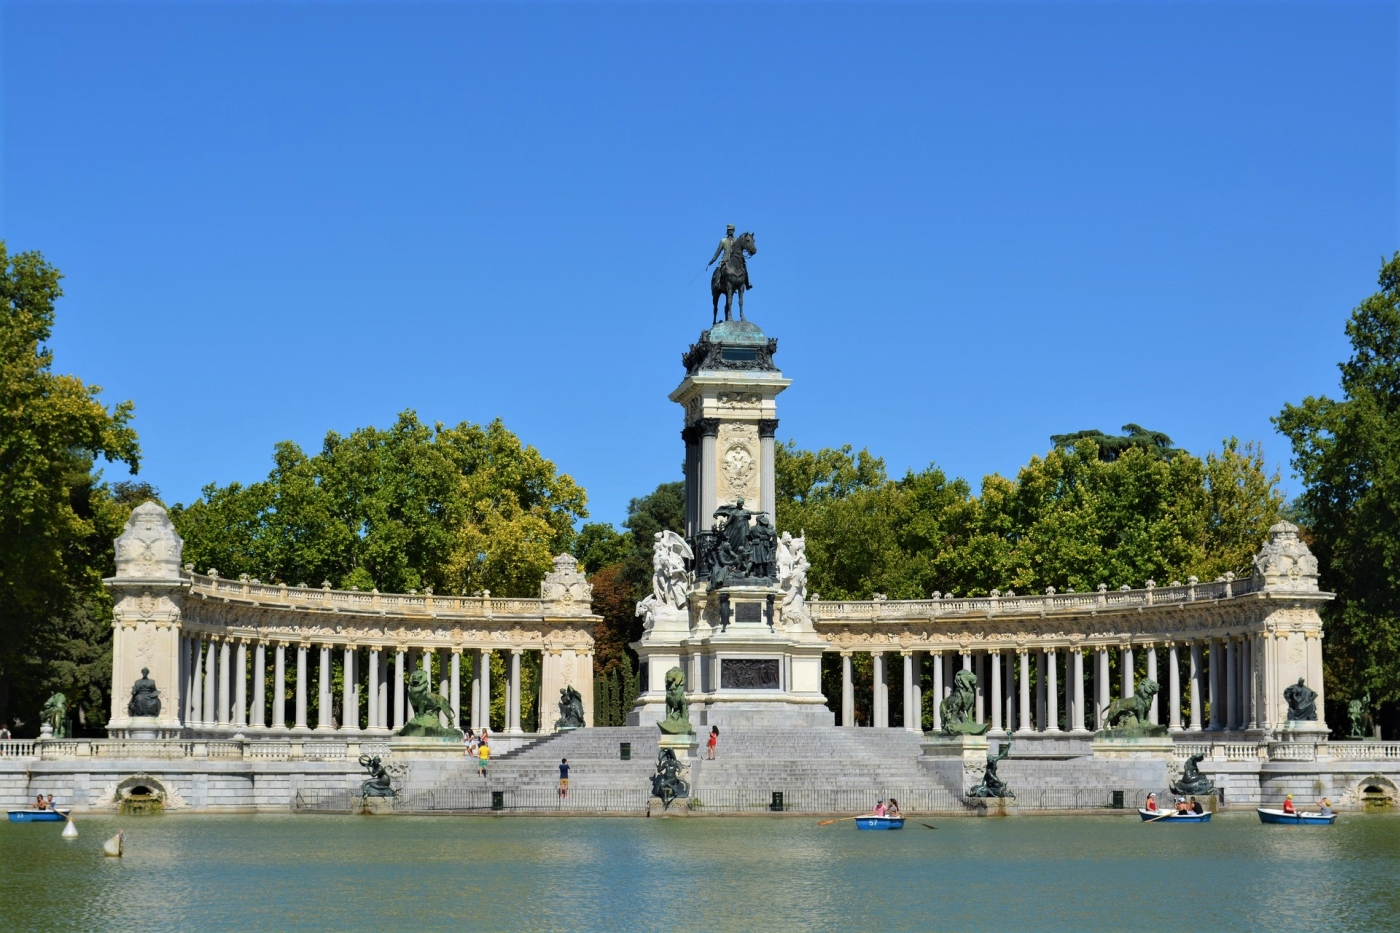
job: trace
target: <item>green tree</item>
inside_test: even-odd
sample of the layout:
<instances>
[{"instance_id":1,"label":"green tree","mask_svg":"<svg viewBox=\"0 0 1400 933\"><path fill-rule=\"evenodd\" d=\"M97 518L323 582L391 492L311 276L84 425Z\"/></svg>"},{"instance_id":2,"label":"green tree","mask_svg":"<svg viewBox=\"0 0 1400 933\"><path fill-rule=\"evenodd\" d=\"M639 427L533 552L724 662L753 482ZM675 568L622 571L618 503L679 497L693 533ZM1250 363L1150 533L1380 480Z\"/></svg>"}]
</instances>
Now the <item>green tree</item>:
<instances>
[{"instance_id":1,"label":"green tree","mask_svg":"<svg viewBox=\"0 0 1400 933\"><path fill-rule=\"evenodd\" d=\"M437 592L468 593L486 589L501 595L534 595L555 554L570 548L575 520L587 516L585 492L534 448L525 445L498 420L487 425L425 426L408 410L389 429L362 428L345 437L329 432L319 453L309 457L295 444L282 441L274 450L274 468L266 480L249 485L207 486L197 502L172 509L172 518L186 542L186 557L202 568L213 566L225 575L247 573L271 581L406 591L431 587Z\"/></svg>"},{"instance_id":2,"label":"green tree","mask_svg":"<svg viewBox=\"0 0 1400 933\"><path fill-rule=\"evenodd\" d=\"M1330 644L1324 660L1328 698L1342 702L1370 692L1373 701L1393 704L1400 699L1400 593L1395 584L1400 575L1400 482L1400 253L1396 253L1379 271L1380 290L1355 307L1345 328L1352 346L1352 357L1340 364L1342 397L1309 396L1298 405L1287 404L1274 422L1293 444L1293 467L1305 485L1296 510L1307 518L1312 548L1319 559L1325 587L1336 592L1338 598L1323 610Z\"/></svg>"},{"instance_id":3,"label":"green tree","mask_svg":"<svg viewBox=\"0 0 1400 933\"><path fill-rule=\"evenodd\" d=\"M101 645L110 639L110 605L99 581L110 568L111 541L125 517L122 506L93 472L98 458L125 464L135 473L140 455L136 433L129 425L134 409L129 401L109 408L100 401L100 388L52 371L54 355L49 347L62 274L35 251L11 255L0 240L0 720L21 719L33 726L45 691L61 689L78 697L78 717L105 722L101 689L95 696L92 687L101 678Z\"/></svg>"}]
</instances>

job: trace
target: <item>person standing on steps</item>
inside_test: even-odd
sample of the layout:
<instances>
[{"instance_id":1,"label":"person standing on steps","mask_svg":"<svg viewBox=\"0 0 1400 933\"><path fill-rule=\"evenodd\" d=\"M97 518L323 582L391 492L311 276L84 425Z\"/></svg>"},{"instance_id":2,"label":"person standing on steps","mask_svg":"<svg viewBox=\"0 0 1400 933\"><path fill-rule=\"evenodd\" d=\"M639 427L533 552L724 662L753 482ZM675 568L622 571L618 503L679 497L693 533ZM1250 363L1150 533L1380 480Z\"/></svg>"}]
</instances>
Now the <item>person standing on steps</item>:
<instances>
[{"instance_id":1,"label":"person standing on steps","mask_svg":"<svg viewBox=\"0 0 1400 933\"><path fill-rule=\"evenodd\" d=\"M559 767L558 795L563 799L568 799L569 774L570 768L567 758L562 758Z\"/></svg>"},{"instance_id":2,"label":"person standing on steps","mask_svg":"<svg viewBox=\"0 0 1400 933\"><path fill-rule=\"evenodd\" d=\"M717 725L712 727L707 740L707 760L715 760L719 733Z\"/></svg>"},{"instance_id":3,"label":"person standing on steps","mask_svg":"<svg viewBox=\"0 0 1400 933\"><path fill-rule=\"evenodd\" d=\"M478 762L479 774L484 778L486 774L486 770L490 755L490 748L488 743L484 740L479 744L478 755Z\"/></svg>"}]
</instances>

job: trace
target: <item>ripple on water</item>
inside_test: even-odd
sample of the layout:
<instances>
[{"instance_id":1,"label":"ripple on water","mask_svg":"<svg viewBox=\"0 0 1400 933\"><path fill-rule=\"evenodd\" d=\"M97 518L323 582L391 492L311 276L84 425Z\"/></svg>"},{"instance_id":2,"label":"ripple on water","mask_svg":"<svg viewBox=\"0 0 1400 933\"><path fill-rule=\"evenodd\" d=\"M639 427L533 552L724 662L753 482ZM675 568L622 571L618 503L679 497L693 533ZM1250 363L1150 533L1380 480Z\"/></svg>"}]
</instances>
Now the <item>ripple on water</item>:
<instances>
[{"instance_id":1,"label":"ripple on water","mask_svg":"<svg viewBox=\"0 0 1400 933\"><path fill-rule=\"evenodd\" d=\"M1262 827L1252 813L1223 814L1205 826L1150 827L1128 818L939 819L933 832L910 823L902 833L860 833L848 823L821 828L806 818L600 819L265 816L83 817L80 840L65 843L48 824L0 824L0 929L17 933L124 931L477 931L872 930L1168 930L1368 931L1394 927L1400 900L1392 881L1400 867L1400 817L1347 815L1333 828ZM103 859L99 845L120 826L129 833L126 858Z\"/></svg>"}]
</instances>

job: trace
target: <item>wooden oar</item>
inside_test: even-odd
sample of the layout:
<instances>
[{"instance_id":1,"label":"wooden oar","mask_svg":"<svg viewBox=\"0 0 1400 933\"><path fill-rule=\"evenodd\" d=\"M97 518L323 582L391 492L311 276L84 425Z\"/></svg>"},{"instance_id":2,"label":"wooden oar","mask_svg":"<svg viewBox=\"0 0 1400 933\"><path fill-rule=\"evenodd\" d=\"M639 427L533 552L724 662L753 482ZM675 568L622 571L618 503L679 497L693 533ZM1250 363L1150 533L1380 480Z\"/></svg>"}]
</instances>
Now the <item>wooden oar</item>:
<instances>
[{"instance_id":1,"label":"wooden oar","mask_svg":"<svg viewBox=\"0 0 1400 933\"><path fill-rule=\"evenodd\" d=\"M1143 822L1150 823L1174 815L1175 811L1165 811L1160 815L1149 819Z\"/></svg>"},{"instance_id":2,"label":"wooden oar","mask_svg":"<svg viewBox=\"0 0 1400 933\"><path fill-rule=\"evenodd\" d=\"M935 826L915 820L909 820L911 821L916 823L916 824L932 830L937 828Z\"/></svg>"},{"instance_id":3,"label":"wooden oar","mask_svg":"<svg viewBox=\"0 0 1400 933\"><path fill-rule=\"evenodd\" d=\"M816 825L821 826L829 825L838 822L853 820L871 816L871 814L860 814L860 815L843 818L824 820L826 821L821 821Z\"/></svg>"}]
</instances>

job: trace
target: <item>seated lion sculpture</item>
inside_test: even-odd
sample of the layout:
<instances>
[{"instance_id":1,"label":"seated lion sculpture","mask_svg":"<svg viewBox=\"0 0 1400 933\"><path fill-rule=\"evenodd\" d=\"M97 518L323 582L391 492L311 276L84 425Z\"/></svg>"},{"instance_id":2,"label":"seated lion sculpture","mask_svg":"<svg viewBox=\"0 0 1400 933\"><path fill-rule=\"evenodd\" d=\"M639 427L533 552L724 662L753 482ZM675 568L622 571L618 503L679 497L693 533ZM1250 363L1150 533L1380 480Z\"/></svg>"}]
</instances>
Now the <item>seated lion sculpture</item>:
<instances>
[{"instance_id":1,"label":"seated lion sculpture","mask_svg":"<svg viewBox=\"0 0 1400 933\"><path fill-rule=\"evenodd\" d=\"M1138 684L1133 696L1125 698L1114 698L1103 711L1103 722L1105 728L1134 725L1148 721L1151 702L1160 689L1155 680L1145 679Z\"/></svg>"},{"instance_id":2,"label":"seated lion sculpture","mask_svg":"<svg viewBox=\"0 0 1400 933\"><path fill-rule=\"evenodd\" d=\"M448 700L432 691L428 673L421 669L413 672L409 677L407 687L408 698L415 714L395 735L408 737L415 736L462 738L461 730L440 724L439 714L444 715L449 723L454 719L452 709Z\"/></svg>"},{"instance_id":3,"label":"seated lion sculpture","mask_svg":"<svg viewBox=\"0 0 1400 933\"><path fill-rule=\"evenodd\" d=\"M941 701L939 709L942 722L942 731L948 735L966 734L979 735L987 731L991 723L977 723L974 716L975 692L977 678L973 671L964 669L955 673L951 693Z\"/></svg>"}]
</instances>

